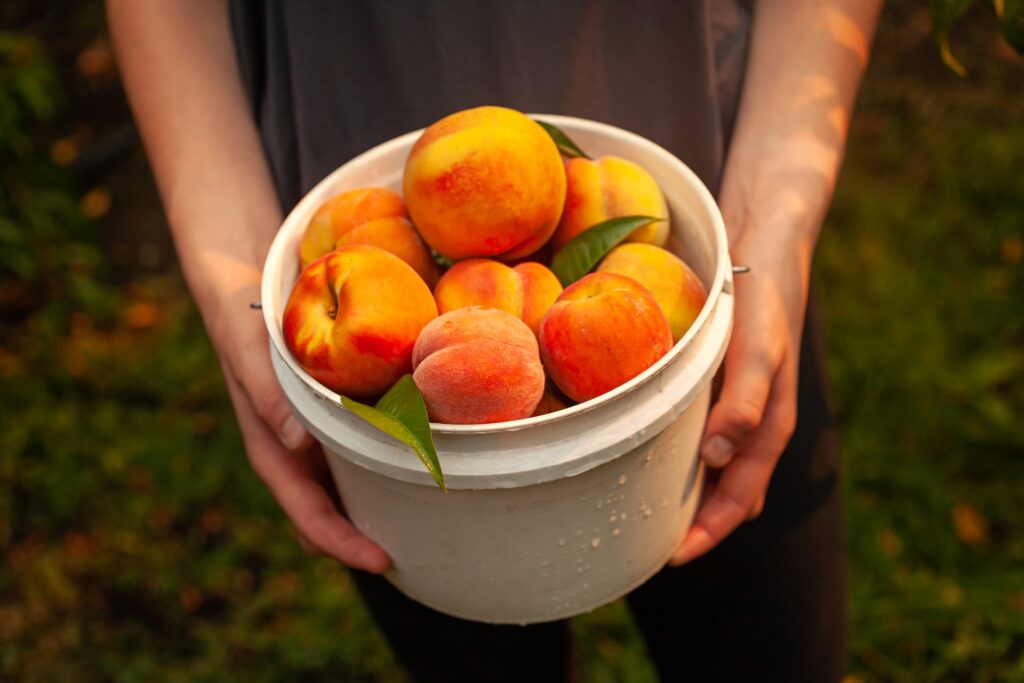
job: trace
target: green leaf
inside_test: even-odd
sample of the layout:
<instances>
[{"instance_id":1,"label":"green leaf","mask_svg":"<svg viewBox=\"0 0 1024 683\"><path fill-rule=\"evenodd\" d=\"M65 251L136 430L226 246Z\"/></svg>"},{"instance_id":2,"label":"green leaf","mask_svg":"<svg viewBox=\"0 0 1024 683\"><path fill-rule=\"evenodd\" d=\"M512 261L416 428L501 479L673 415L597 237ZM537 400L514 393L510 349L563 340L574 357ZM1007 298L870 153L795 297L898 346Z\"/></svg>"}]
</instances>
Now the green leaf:
<instances>
[{"instance_id":1,"label":"green leaf","mask_svg":"<svg viewBox=\"0 0 1024 683\"><path fill-rule=\"evenodd\" d=\"M418 456L441 489L447 491L440 465L432 438L428 416L423 398L411 375L407 374L402 376L373 407L341 395L342 405L351 412L382 431L408 445Z\"/></svg>"},{"instance_id":2,"label":"green leaf","mask_svg":"<svg viewBox=\"0 0 1024 683\"><path fill-rule=\"evenodd\" d=\"M535 121L548 133L555 143L560 153L570 158L579 157L590 159L592 158L581 150L571 138L560 129L552 124L539 120Z\"/></svg>"},{"instance_id":3,"label":"green leaf","mask_svg":"<svg viewBox=\"0 0 1024 683\"><path fill-rule=\"evenodd\" d=\"M651 223L666 220L658 217L634 215L614 218L592 226L569 241L554 257L551 264L551 269L565 288L591 271L605 255L635 230Z\"/></svg>"},{"instance_id":4,"label":"green leaf","mask_svg":"<svg viewBox=\"0 0 1024 683\"><path fill-rule=\"evenodd\" d=\"M1003 0L997 7L1004 38L1018 53L1024 55L1024 0Z\"/></svg>"},{"instance_id":5,"label":"green leaf","mask_svg":"<svg viewBox=\"0 0 1024 683\"><path fill-rule=\"evenodd\" d=\"M930 4L932 16L932 32L935 40L939 47L941 56L945 64L953 71L962 77L966 75L966 70L960 62L953 56L949 41L950 32L954 24L976 0L931 0Z\"/></svg>"},{"instance_id":6,"label":"green leaf","mask_svg":"<svg viewBox=\"0 0 1024 683\"><path fill-rule=\"evenodd\" d=\"M450 258L431 248L430 250L432 258L439 267L443 269L447 269L454 265L454 261Z\"/></svg>"}]
</instances>

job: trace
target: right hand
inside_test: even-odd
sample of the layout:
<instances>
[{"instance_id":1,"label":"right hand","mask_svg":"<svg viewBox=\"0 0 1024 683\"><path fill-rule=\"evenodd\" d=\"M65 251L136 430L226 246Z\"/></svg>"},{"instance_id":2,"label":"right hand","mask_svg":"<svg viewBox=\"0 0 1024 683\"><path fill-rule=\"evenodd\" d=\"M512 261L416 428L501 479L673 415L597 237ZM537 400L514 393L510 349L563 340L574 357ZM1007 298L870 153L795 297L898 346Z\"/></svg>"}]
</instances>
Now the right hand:
<instances>
[{"instance_id":1,"label":"right hand","mask_svg":"<svg viewBox=\"0 0 1024 683\"><path fill-rule=\"evenodd\" d=\"M268 163L238 70L226 2L207 0L154 3L108 0L108 22L124 84L151 164L174 237L182 269L217 350L251 464L297 528L306 545L352 566L378 573L389 567L390 559L376 544L359 534L340 513L328 491L333 490L321 452L312 448L312 440L291 414L271 367L267 333L260 315L248 306L259 299L260 267L282 218Z\"/></svg>"},{"instance_id":2,"label":"right hand","mask_svg":"<svg viewBox=\"0 0 1024 683\"><path fill-rule=\"evenodd\" d=\"M380 574L390 566L390 559L378 545L358 532L339 511L327 488L332 486L322 451L293 415L278 383L270 362L268 337L261 315L249 308L248 302L258 300L258 291L252 291L248 299L239 291L217 327L222 333L213 336L250 463L297 529L304 548L313 552L331 556L351 567Z\"/></svg>"}]
</instances>

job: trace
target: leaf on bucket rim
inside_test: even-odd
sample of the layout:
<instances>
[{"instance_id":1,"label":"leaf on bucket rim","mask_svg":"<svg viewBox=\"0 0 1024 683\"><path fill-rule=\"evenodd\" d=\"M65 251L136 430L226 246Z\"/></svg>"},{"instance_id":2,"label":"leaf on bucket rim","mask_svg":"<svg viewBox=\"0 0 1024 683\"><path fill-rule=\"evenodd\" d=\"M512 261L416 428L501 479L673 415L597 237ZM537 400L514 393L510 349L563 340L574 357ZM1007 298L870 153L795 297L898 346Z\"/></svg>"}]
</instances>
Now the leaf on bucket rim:
<instances>
[{"instance_id":1,"label":"leaf on bucket rim","mask_svg":"<svg viewBox=\"0 0 1024 683\"><path fill-rule=\"evenodd\" d=\"M440 488L447 493L443 475L432 438L429 420L423 398L411 375L405 373L373 407L340 395L342 405L352 413L389 435L408 445L417 455Z\"/></svg>"},{"instance_id":2,"label":"leaf on bucket rim","mask_svg":"<svg viewBox=\"0 0 1024 683\"><path fill-rule=\"evenodd\" d=\"M570 158L581 157L589 160L593 159L583 151L566 133L556 126L536 118L535 120L549 135L555 143L560 153Z\"/></svg>"},{"instance_id":3,"label":"leaf on bucket rim","mask_svg":"<svg viewBox=\"0 0 1024 683\"><path fill-rule=\"evenodd\" d=\"M572 238L552 259L551 269L563 286L567 287L591 271L609 251L628 237L634 230L654 222L659 222L667 219L650 216L632 215L614 218L594 225Z\"/></svg>"}]
</instances>

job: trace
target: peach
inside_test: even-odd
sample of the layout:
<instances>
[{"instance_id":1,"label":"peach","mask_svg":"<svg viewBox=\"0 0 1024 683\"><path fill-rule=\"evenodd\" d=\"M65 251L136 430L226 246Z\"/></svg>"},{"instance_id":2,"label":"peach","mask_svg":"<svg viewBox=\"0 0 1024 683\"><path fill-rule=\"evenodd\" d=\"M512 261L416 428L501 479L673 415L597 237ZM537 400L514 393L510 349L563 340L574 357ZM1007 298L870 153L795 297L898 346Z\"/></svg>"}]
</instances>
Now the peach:
<instances>
[{"instance_id":1,"label":"peach","mask_svg":"<svg viewBox=\"0 0 1024 683\"><path fill-rule=\"evenodd\" d=\"M565 207L559 224L552 240L553 247L558 250L574 237L592 226L613 218L630 215L644 215L667 219L637 228L628 236L627 241L651 243L660 246L665 243L669 230L667 206L658 185L646 170L634 163L614 156L607 156L594 161L579 157L566 160L567 191Z\"/></svg>"},{"instance_id":2,"label":"peach","mask_svg":"<svg viewBox=\"0 0 1024 683\"><path fill-rule=\"evenodd\" d=\"M411 371L413 346L421 330L438 315L430 289L410 266L397 257L379 248L367 245L352 245L333 251L311 263L300 275L287 302L283 318L283 335L288 348L298 362L313 378L337 392L354 397L370 397L382 394L402 375Z\"/></svg>"},{"instance_id":3,"label":"peach","mask_svg":"<svg viewBox=\"0 0 1024 683\"><path fill-rule=\"evenodd\" d=\"M562 292L562 287L556 276L547 268L539 263L525 262L512 267L496 261L487 259L470 259L456 264L442 276L434 291L435 299L441 314L466 306L479 306L500 309L522 319L533 332L538 336L540 320Z\"/></svg>"},{"instance_id":4,"label":"peach","mask_svg":"<svg viewBox=\"0 0 1024 683\"><path fill-rule=\"evenodd\" d=\"M606 255L597 270L631 277L651 292L668 320L672 331L673 341L677 341L683 336L700 312L707 298L707 293L703 284L687 264L674 254L662 248L642 243L629 243L618 246Z\"/></svg>"},{"instance_id":5,"label":"peach","mask_svg":"<svg viewBox=\"0 0 1024 683\"><path fill-rule=\"evenodd\" d=\"M497 309L466 306L443 314L424 328L416 342L413 352L414 380L423 395L430 418L438 422L458 424L492 423L530 417L544 393L545 377L538 353L537 341L525 323L508 313Z\"/></svg>"},{"instance_id":6,"label":"peach","mask_svg":"<svg viewBox=\"0 0 1024 683\"><path fill-rule=\"evenodd\" d=\"M565 171L557 147L543 128L520 112L500 107L486 106L458 112L442 119L427 128L411 149L404 168L403 191L411 218L425 241L439 253L455 260L477 257L491 257L503 260L514 260L532 254L549 239L558 223L565 197Z\"/></svg>"},{"instance_id":7,"label":"peach","mask_svg":"<svg viewBox=\"0 0 1024 683\"><path fill-rule=\"evenodd\" d=\"M432 288L438 279L438 269L428 249L411 224L400 196L387 188L370 187L346 191L333 197L322 205L313 216L300 242L300 264L303 269L315 259L337 248L353 244L367 244L381 248L406 261L422 278Z\"/></svg>"},{"instance_id":8,"label":"peach","mask_svg":"<svg viewBox=\"0 0 1024 683\"><path fill-rule=\"evenodd\" d=\"M541 322L540 345L541 357L551 379L566 396L578 402L589 400L619 386L649 368L672 347L672 336L669 324L652 294L630 277L610 273L592 273L566 288Z\"/></svg>"}]
</instances>

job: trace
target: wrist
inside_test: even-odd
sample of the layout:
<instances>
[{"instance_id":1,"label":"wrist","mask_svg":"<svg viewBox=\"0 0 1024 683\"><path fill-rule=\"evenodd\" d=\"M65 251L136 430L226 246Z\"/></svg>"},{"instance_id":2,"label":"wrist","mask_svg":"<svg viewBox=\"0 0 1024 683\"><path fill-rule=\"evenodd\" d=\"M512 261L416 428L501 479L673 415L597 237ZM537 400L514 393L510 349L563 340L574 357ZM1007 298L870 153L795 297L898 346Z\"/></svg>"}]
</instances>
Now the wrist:
<instances>
[{"instance_id":1,"label":"wrist","mask_svg":"<svg viewBox=\"0 0 1024 683\"><path fill-rule=\"evenodd\" d=\"M834 185L834 173L784 159L771 159L737 164L735 159L731 159L723 179L719 200L731 247L741 242L780 245L788 249L814 249Z\"/></svg>"}]
</instances>

